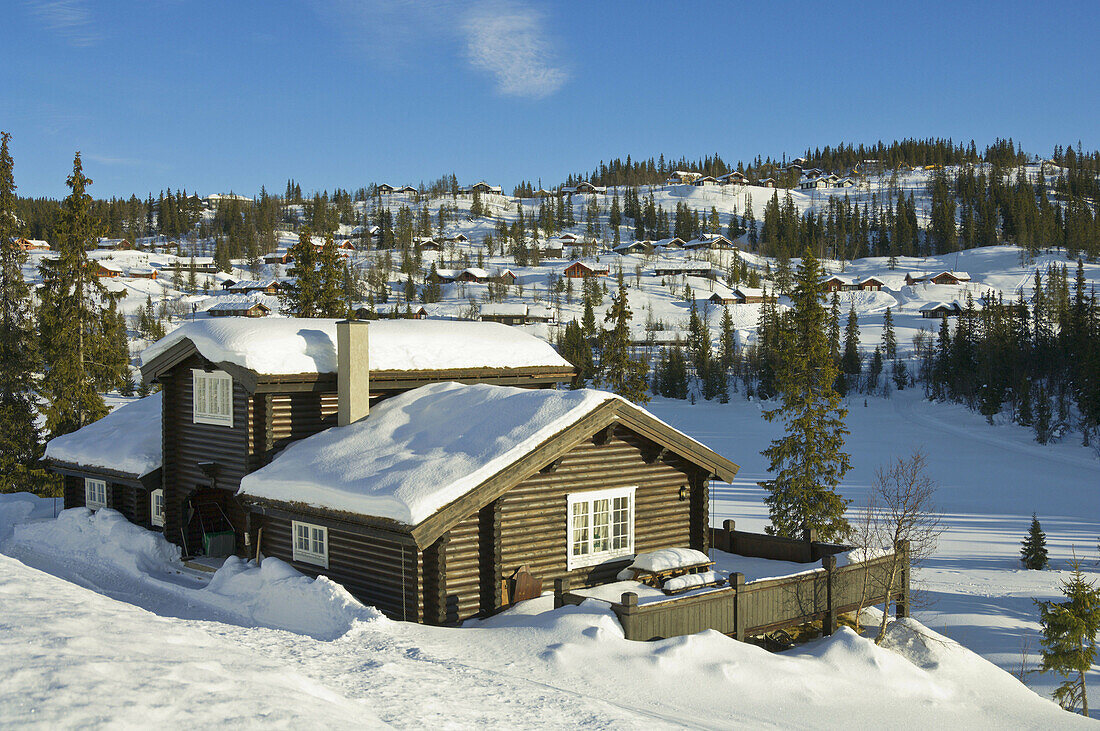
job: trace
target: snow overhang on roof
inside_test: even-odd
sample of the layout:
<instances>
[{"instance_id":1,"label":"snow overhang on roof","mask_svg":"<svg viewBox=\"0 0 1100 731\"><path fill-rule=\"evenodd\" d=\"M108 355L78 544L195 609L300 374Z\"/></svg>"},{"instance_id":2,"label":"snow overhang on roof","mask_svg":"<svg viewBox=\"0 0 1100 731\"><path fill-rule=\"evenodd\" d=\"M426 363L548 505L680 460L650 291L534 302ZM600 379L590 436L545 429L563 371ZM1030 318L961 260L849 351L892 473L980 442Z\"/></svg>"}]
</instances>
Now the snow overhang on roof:
<instances>
[{"instance_id":1,"label":"snow overhang on roof","mask_svg":"<svg viewBox=\"0 0 1100 731\"><path fill-rule=\"evenodd\" d=\"M44 458L51 463L98 469L135 478L140 478L160 468L162 463L162 440L161 431L162 397L160 392L122 406L101 419L71 433L57 437L47 443Z\"/></svg>"},{"instance_id":2,"label":"snow overhang on roof","mask_svg":"<svg viewBox=\"0 0 1100 731\"><path fill-rule=\"evenodd\" d=\"M728 481L737 473L737 466L638 407L613 394L587 389L564 391L519 388L482 384L435 383L392 397L375 406L365 419L347 426L332 428L290 445L268 465L242 478L241 497L386 520L407 526L419 545L430 544L450 519L468 516L463 498L475 490L487 501L568 451L576 442L561 437L578 429L595 433L604 425L619 422L669 446L670 450Z\"/></svg>"},{"instance_id":3,"label":"snow overhang on roof","mask_svg":"<svg viewBox=\"0 0 1100 731\"><path fill-rule=\"evenodd\" d=\"M370 368L372 372L443 371L469 369L500 369L559 368L572 371L572 366L547 343L523 332L498 323L419 320L371 321L369 339ZM246 320L222 318L187 322L144 351L141 356L142 375L148 380L156 377L165 364L156 362L178 344L189 342L200 355L215 364L226 364L262 375L334 374L337 370L336 319L272 318Z\"/></svg>"}]
</instances>

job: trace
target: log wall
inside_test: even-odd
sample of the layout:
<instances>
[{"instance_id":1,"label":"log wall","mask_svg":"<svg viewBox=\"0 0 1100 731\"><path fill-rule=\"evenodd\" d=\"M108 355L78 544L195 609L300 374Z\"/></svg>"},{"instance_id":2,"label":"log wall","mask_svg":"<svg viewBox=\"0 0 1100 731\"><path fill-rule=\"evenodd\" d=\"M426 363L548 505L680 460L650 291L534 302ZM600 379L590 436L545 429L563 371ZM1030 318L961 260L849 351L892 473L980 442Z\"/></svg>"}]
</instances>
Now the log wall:
<instances>
[{"instance_id":1,"label":"log wall","mask_svg":"<svg viewBox=\"0 0 1100 731\"><path fill-rule=\"evenodd\" d=\"M619 426L608 443L599 445L596 439L585 440L568 453L554 470L536 473L507 491L491 509L472 514L449 531L446 561L447 621L454 622L496 610L507 600L499 585L524 565L549 590L556 578L568 577L571 586L591 586L615 580L615 575L630 562L630 558L567 571L568 532L567 497L570 493L630 486L636 487L634 511L635 553L642 553L668 547L689 547L704 551L709 536L704 528L707 502L705 481L697 473L697 468L672 454L651 463L656 447L645 439ZM681 500L681 487L688 488Z\"/></svg>"},{"instance_id":2,"label":"log wall","mask_svg":"<svg viewBox=\"0 0 1100 731\"><path fill-rule=\"evenodd\" d=\"M328 525L328 568L293 560L291 518L253 513L253 527L263 529L259 550L264 557L273 556L285 561L299 571L310 576L324 575L343 586L359 601L375 607L392 619L423 622L423 556L415 547L356 531L352 526L342 529ZM302 516L297 520L325 525L323 521Z\"/></svg>"}]
</instances>

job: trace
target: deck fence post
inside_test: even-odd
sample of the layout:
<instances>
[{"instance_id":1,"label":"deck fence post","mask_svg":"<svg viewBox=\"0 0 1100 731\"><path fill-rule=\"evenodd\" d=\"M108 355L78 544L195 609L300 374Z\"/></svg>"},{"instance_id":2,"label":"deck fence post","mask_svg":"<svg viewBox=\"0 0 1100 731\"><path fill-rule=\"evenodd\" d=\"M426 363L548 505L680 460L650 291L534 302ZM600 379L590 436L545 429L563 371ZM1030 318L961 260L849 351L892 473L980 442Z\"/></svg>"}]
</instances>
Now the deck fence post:
<instances>
[{"instance_id":1,"label":"deck fence post","mask_svg":"<svg viewBox=\"0 0 1100 731\"><path fill-rule=\"evenodd\" d=\"M741 641L745 641L745 621L747 612L745 612L741 601L742 597L742 592L745 585L745 581L744 574L740 572L731 573L729 584L733 590L732 595L732 600L734 620L734 639Z\"/></svg>"},{"instance_id":2,"label":"deck fence post","mask_svg":"<svg viewBox=\"0 0 1100 731\"><path fill-rule=\"evenodd\" d=\"M730 519L725 519L723 522L722 534L724 545L715 546L730 553L735 553L734 536L735 528L736 524L734 520Z\"/></svg>"},{"instance_id":3,"label":"deck fence post","mask_svg":"<svg viewBox=\"0 0 1100 731\"><path fill-rule=\"evenodd\" d=\"M625 639L630 640L637 639L636 634L636 622L638 602L638 595L634 592L625 592L621 595L619 619L623 627Z\"/></svg>"},{"instance_id":4,"label":"deck fence post","mask_svg":"<svg viewBox=\"0 0 1100 731\"><path fill-rule=\"evenodd\" d=\"M564 606L564 595L569 589L569 580L567 576L563 578L556 578L554 581L554 608L559 609Z\"/></svg>"},{"instance_id":5,"label":"deck fence post","mask_svg":"<svg viewBox=\"0 0 1100 731\"><path fill-rule=\"evenodd\" d=\"M910 544L909 540L900 540L895 545L899 567L899 574L898 579L900 586L898 592L899 596L895 605L895 618L908 618L910 613L910 558L909 554Z\"/></svg>"},{"instance_id":6,"label":"deck fence post","mask_svg":"<svg viewBox=\"0 0 1100 731\"><path fill-rule=\"evenodd\" d=\"M823 626L823 633L828 636L834 634L837 628L837 618L836 605L834 597L834 587L836 563L836 559L835 555L827 555L822 558L822 564L826 574L826 611Z\"/></svg>"}]
</instances>

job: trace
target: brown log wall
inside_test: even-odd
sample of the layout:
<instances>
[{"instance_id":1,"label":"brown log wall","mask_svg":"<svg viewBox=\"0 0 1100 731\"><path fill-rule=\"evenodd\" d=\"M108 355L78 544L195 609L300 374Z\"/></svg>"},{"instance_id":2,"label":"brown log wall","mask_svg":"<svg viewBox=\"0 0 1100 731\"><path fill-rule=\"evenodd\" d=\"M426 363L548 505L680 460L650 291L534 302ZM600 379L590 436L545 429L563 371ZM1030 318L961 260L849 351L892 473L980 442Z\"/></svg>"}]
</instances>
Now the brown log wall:
<instances>
[{"instance_id":1,"label":"brown log wall","mask_svg":"<svg viewBox=\"0 0 1100 731\"><path fill-rule=\"evenodd\" d=\"M412 547L378 537L328 527L328 541L329 568L293 561L291 520L280 516L253 514L253 526L263 530L260 548L263 557L277 557L308 576L324 575L343 586L359 601L375 607L393 620L423 621L422 586L423 561L421 552ZM310 522L309 518L302 518L303 522Z\"/></svg>"},{"instance_id":2,"label":"brown log wall","mask_svg":"<svg viewBox=\"0 0 1100 731\"><path fill-rule=\"evenodd\" d=\"M688 547L705 550L706 487L693 466L671 455L650 464L645 459L653 455L653 444L620 426L607 444L599 445L593 440L585 440L565 456L555 470L536 473L509 490L499 500L499 559L492 556L493 543L482 538L491 530L492 522L483 511L468 517L450 531L447 552L447 581L448 621L460 621L501 607L499 583L524 565L549 590L556 578L567 577L571 586L590 586L611 581L630 559L567 571L567 496L571 493L635 485L635 553L641 553L668 547ZM680 498L680 487L689 487L688 499ZM491 592L496 602L487 601Z\"/></svg>"},{"instance_id":3,"label":"brown log wall","mask_svg":"<svg viewBox=\"0 0 1100 731\"><path fill-rule=\"evenodd\" d=\"M193 423L192 369L209 365L201 357L194 355L160 377L164 391L162 420L163 444L163 467L165 498L165 537L183 546L185 498L199 486L213 486L225 493L219 501L238 534L237 552L244 552L243 538L246 522L246 512L234 496L239 488L241 478L252 468L254 448L250 424L254 425L253 399L235 380L233 387L233 427ZM199 534L192 524L186 539L188 551L193 553L198 545ZM202 462L217 462L216 479L212 481L198 466Z\"/></svg>"}]
</instances>

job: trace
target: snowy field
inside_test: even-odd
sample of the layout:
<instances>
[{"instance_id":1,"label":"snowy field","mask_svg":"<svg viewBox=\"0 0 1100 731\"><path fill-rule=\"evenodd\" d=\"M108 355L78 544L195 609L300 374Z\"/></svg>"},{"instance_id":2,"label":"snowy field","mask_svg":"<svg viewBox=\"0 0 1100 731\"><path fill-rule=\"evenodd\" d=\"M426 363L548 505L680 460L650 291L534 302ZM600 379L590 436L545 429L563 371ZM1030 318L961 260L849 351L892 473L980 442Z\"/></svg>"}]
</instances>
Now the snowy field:
<instances>
[{"instance_id":1,"label":"snowy field","mask_svg":"<svg viewBox=\"0 0 1100 731\"><path fill-rule=\"evenodd\" d=\"M1009 672L1017 675L1023 662L1030 670L1038 666L1039 627L1033 599L1062 599L1057 588L1075 551L1089 577L1100 582L1100 460L1073 435L1066 444L1037 445L1030 430L1007 423L989 427L982 416L957 405L923 402L919 388L893 393L891 398L851 398L846 448L852 456L852 466L841 491L857 508L865 501L875 467L922 448L939 487L935 499L947 525L935 556L913 577L918 596L915 617L932 629L954 639ZM760 416L760 405L735 395L727 405L658 399L647 406L656 415L741 465L736 484L713 489L712 524L732 517L740 529L763 530L768 522L763 490L755 483L768 477L762 450L783 432L780 424L769 424ZM1030 571L1019 568L1019 548L1035 511L1045 529L1053 571ZM1030 672L1023 681L1047 698L1058 682L1053 677ZM1100 668L1095 665L1087 680L1094 687L1100 687Z\"/></svg>"},{"instance_id":2,"label":"snowy field","mask_svg":"<svg viewBox=\"0 0 1100 731\"><path fill-rule=\"evenodd\" d=\"M304 578L273 558L256 567L232 558L212 579L188 571L163 539L130 525L114 511L74 509L52 518L52 501L5 495L0 500L0 596L4 609L0 616L0 719L9 727L193 725L442 728L494 727L725 728L732 726L825 728L851 725L852 718L867 726L1043 728L1076 726L1085 720L1065 713L977 655L911 621L895 624L881 648L848 630L776 655L712 632L652 643L626 642L613 615L597 601L553 611L551 597L534 600L489 620L454 630L393 622L356 603L331 581Z\"/></svg>"}]
</instances>

